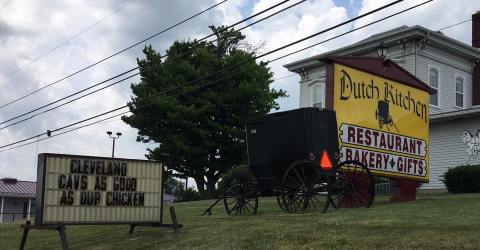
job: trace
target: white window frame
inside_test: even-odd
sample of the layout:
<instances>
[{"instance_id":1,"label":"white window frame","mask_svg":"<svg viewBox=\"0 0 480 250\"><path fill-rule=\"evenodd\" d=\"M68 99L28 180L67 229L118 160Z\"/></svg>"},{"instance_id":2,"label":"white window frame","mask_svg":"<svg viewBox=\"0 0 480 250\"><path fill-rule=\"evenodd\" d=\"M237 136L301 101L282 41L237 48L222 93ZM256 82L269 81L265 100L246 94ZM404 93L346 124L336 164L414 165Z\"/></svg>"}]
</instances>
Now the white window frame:
<instances>
[{"instance_id":1,"label":"white window frame","mask_svg":"<svg viewBox=\"0 0 480 250\"><path fill-rule=\"evenodd\" d=\"M437 71L438 75L438 85L436 89L437 99L437 105L431 104L429 98L429 102L430 106L435 107L440 107L441 99L441 95L440 91L441 87L441 71L439 66L429 64L428 67L427 78L428 84L431 88L430 79L430 73L431 69L433 69ZM435 89L434 87L433 89Z\"/></svg>"},{"instance_id":2,"label":"white window frame","mask_svg":"<svg viewBox=\"0 0 480 250\"><path fill-rule=\"evenodd\" d=\"M315 81L314 83L310 85L311 99L311 107L314 107L315 102L314 101L314 89L316 86L320 86L321 87L321 91L323 94L322 107L320 108L325 108L326 93L325 92L325 83L320 81Z\"/></svg>"},{"instance_id":3,"label":"white window frame","mask_svg":"<svg viewBox=\"0 0 480 250\"><path fill-rule=\"evenodd\" d=\"M465 108L466 104L466 100L465 87L465 77L461 75L455 74L454 75L454 85L453 83L454 91L454 106L457 108L461 108L461 109ZM456 86L456 81L457 79L461 79L462 81L462 106L463 107L457 106L457 99L456 93L457 95Z\"/></svg>"}]
</instances>

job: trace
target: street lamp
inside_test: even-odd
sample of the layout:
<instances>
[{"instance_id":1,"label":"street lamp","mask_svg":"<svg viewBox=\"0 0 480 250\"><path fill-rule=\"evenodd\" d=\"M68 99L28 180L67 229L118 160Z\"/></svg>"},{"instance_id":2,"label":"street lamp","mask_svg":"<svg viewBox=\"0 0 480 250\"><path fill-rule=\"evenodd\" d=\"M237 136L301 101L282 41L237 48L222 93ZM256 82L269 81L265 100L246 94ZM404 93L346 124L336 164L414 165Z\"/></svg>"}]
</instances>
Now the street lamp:
<instances>
[{"instance_id":1,"label":"street lamp","mask_svg":"<svg viewBox=\"0 0 480 250\"><path fill-rule=\"evenodd\" d=\"M112 136L112 132L110 131L108 131L106 132L109 137L109 138L113 139L112 155L112 158L114 158L115 142L115 140L119 138L122 134L123 133L118 132L117 131L116 136Z\"/></svg>"},{"instance_id":2,"label":"street lamp","mask_svg":"<svg viewBox=\"0 0 480 250\"><path fill-rule=\"evenodd\" d=\"M381 42L380 42L379 46L376 47L377 53L379 57L385 58L388 52L388 47L384 45L383 41Z\"/></svg>"}]
</instances>

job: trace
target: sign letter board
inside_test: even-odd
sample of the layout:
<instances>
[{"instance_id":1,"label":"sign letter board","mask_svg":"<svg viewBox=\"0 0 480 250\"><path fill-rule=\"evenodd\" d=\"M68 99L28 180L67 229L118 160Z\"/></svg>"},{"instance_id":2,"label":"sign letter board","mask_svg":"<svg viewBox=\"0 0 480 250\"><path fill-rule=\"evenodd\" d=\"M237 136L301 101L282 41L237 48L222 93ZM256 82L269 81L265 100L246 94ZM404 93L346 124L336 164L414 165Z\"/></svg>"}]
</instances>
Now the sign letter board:
<instances>
[{"instance_id":1,"label":"sign letter board","mask_svg":"<svg viewBox=\"0 0 480 250\"><path fill-rule=\"evenodd\" d=\"M39 225L52 224L117 224L140 223L161 223L162 177L162 167L160 163L149 161L114 158L53 154L39 154L37 174L37 195L35 224Z\"/></svg>"},{"instance_id":2,"label":"sign letter board","mask_svg":"<svg viewBox=\"0 0 480 250\"><path fill-rule=\"evenodd\" d=\"M429 140L429 92L424 90L340 64L333 62L333 107L336 111L340 149L342 161L349 160L358 160L367 166L374 175L380 176L405 178L425 182L429 181L429 154L428 150Z\"/></svg>"}]
</instances>

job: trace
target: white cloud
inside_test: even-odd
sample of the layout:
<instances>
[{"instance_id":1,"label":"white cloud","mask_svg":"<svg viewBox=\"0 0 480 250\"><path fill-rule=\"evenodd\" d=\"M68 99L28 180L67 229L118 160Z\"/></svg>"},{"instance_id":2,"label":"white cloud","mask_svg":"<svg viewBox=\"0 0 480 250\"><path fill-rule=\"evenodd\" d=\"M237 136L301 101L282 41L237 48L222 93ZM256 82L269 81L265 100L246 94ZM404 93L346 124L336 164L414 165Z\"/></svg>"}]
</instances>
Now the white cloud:
<instances>
[{"instance_id":1,"label":"white cloud","mask_svg":"<svg viewBox=\"0 0 480 250\"><path fill-rule=\"evenodd\" d=\"M192 1L158 1L136 0L119 12L32 65L6 79L0 80L0 105L62 77L130 45L175 23L220 0ZM0 75L25 64L112 12L124 3L113 0L94 2L77 0L69 1L38 1L16 0L0 10ZM351 18L348 13L362 13L378 7L388 1L364 0L360 5L360 10L350 11L331 0L310 0L243 31L252 45L265 42L264 53ZM480 2L467 0L453 1L437 0L420 8L382 23L284 59L275 62L270 65L277 78L292 74L281 66L286 63L348 45L373 34L402 25L419 25L435 29L470 18L475 11L480 9ZM132 79L49 113L13 127L0 131L0 145L34 135L108 110L126 103L130 96L129 84L138 80ZM118 120L97 125L40 142L38 152L48 152L110 156L112 143L104 132L108 130L123 132L116 148L116 155L127 158L144 158L145 148L155 145L135 143L136 131ZM136 66L135 58L142 57L142 44L95 67L13 105L0 110L0 121L52 101ZM252 14L268 7L281 0L231 0L218 8L149 41L156 50L162 52L176 39L199 38L209 33L208 25L230 24L246 17L245 13ZM36 174L34 162L36 143L22 148L0 153L0 177L11 176L33 180ZM271 59L330 37L416 3L418 1L407 1L362 20L327 33L305 42L269 56L263 60ZM285 89L291 97L279 100L282 110L298 108L298 76L281 79L274 83L272 87ZM471 39L471 22L444 31L445 34L469 44ZM256 20L295 2L291 1L255 19Z\"/></svg>"},{"instance_id":2,"label":"white cloud","mask_svg":"<svg viewBox=\"0 0 480 250\"><path fill-rule=\"evenodd\" d=\"M25 69L7 78L0 80L0 105L47 84L111 54L190 16L208 6L214 5L214 1L168 1L154 2L142 0L137 0L124 9ZM80 0L65 2L32 2L24 0L17 0L0 10L0 30L6 32L0 32L0 74L5 74L19 66L25 65L31 60L54 47L113 11L123 4L112 0L94 4ZM72 123L125 104L130 98L129 84L138 81L137 77L26 122L0 131L0 144L2 145ZM44 141L39 143L39 152L50 152L109 156L111 152L111 141L104 132L108 130L123 132L122 137L117 141L116 156L132 158L144 158L145 148L153 146L135 142L136 130L119 121L90 127ZM70 78L26 99L0 110L0 121L55 100L136 66L135 58L142 57L142 44L95 67ZM181 26L163 34L145 43L153 45L158 51L162 52L175 40L196 36L208 33L208 25L222 23L227 14L233 18L233 12L213 10ZM34 180L36 173L33 163L37 144L33 144L22 148L0 153L0 176L13 176L23 179Z\"/></svg>"}]
</instances>

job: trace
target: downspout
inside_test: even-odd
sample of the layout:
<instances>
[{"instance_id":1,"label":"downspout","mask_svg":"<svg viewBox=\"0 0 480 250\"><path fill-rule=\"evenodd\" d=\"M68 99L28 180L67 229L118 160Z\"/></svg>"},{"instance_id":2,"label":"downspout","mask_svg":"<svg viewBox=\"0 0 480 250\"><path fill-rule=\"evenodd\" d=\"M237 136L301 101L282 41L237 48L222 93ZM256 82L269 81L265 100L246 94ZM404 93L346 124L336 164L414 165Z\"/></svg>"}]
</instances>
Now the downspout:
<instances>
[{"instance_id":1,"label":"downspout","mask_svg":"<svg viewBox=\"0 0 480 250\"><path fill-rule=\"evenodd\" d=\"M4 198L2 195L2 200L0 210L0 223L4 222L3 221L3 217L4 203Z\"/></svg>"},{"instance_id":2,"label":"downspout","mask_svg":"<svg viewBox=\"0 0 480 250\"><path fill-rule=\"evenodd\" d=\"M27 213L27 220L30 220L30 216L31 206L31 198L29 198L28 208Z\"/></svg>"}]
</instances>

